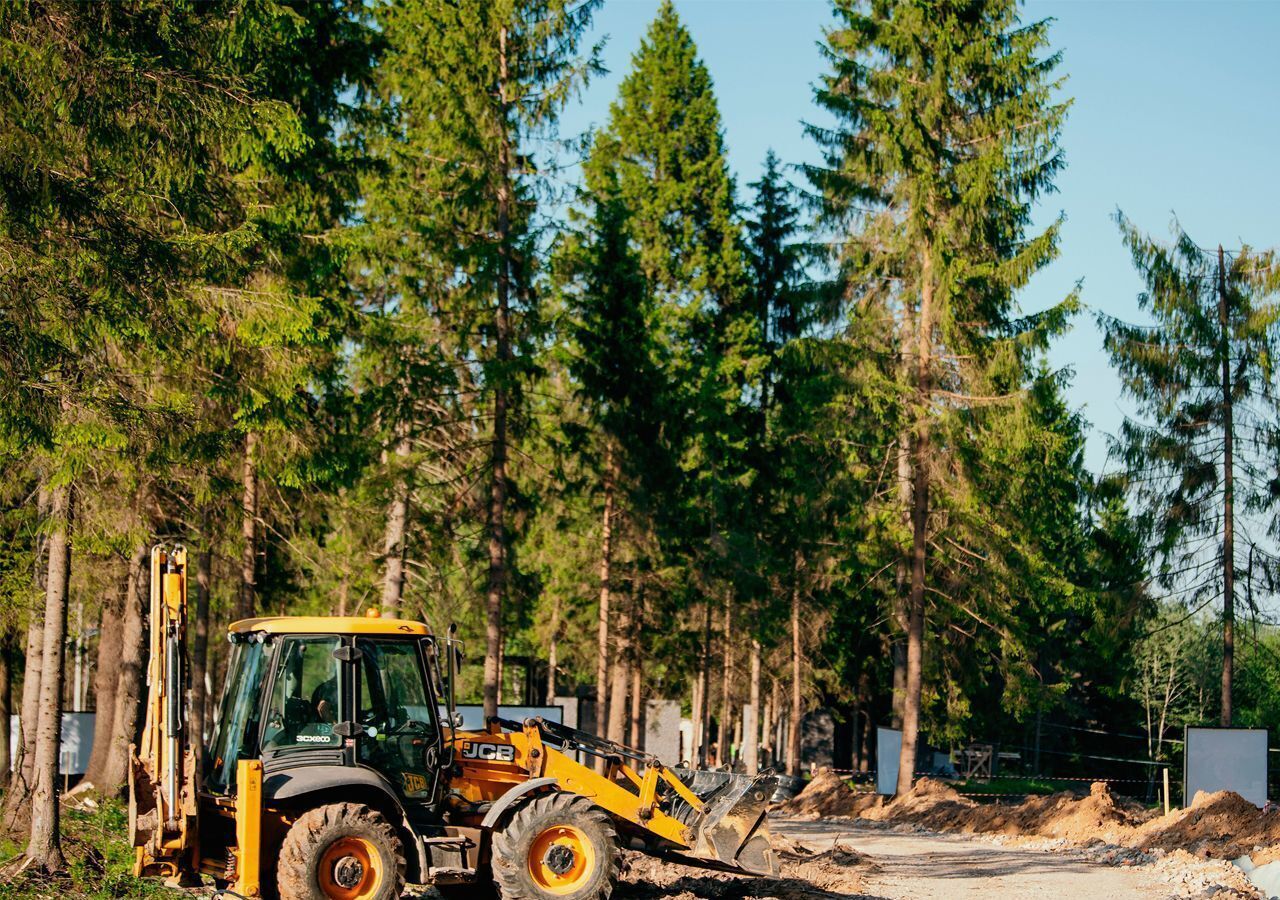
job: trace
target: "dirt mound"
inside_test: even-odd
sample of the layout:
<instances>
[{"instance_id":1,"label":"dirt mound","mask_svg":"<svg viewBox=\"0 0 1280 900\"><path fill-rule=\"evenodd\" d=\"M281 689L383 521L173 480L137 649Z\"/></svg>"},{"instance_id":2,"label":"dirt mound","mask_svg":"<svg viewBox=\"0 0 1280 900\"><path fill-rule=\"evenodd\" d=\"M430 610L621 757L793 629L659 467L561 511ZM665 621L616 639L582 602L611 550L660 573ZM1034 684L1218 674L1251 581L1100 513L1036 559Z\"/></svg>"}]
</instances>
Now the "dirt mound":
<instances>
[{"instance_id":1,"label":"dirt mound","mask_svg":"<svg viewBox=\"0 0 1280 900\"><path fill-rule=\"evenodd\" d=\"M1100 839L1118 843L1140 818L1118 801L1103 782L1092 784L1089 795L1081 798L1070 792L1028 798L1017 805L989 804L983 805L961 795L945 784L931 779L922 779L911 792L896 799L877 814L869 814L867 818L917 824L932 830L1061 838L1083 842Z\"/></svg>"},{"instance_id":2,"label":"dirt mound","mask_svg":"<svg viewBox=\"0 0 1280 900\"><path fill-rule=\"evenodd\" d=\"M789 849L778 849L782 862L780 878L757 878L697 869L663 861L637 853L625 853L621 880L614 896L634 900L739 900L743 898L776 898L780 900L812 900L826 896L848 896L860 892L863 874L873 868L865 856L841 844L820 853L816 853L784 837Z\"/></svg>"},{"instance_id":3,"label":"dirt mound","mask_svg":"<svg viewBox=\"0 0 1280 900\"><path fill-rule=\"evenodd\" d=\"M821 890L846 896L860 891L862 879L860 875L875 868L865 856L846 846L837 845L821 853L811 855L801 861L790 864L784 861L782 871L783 879L809 884Z\"/></svg>"},{"instance_id":4,"label":"dirt mound","mask_svg":"<svg viewBox=\"0 0 1280 900\"><path fill-rule=\"evenodd\" d=\"M781 806L781 812L786 815L829 817L857 817L883 804L883 799L876 794L855 792L840 777L828 770L824 770L814 777L796 797Z\"/></svg>"},{"instance_id":5,"label":"dirt mound","mask_svg":"<svg viewBox=\"0 0 1280 900\"><path fill-rule=\"evenodd\" d=\"M926 777L916 782L911 791L895 798L892 802L864 812L862 817L874 820L894 822L909 822L934 830L973 830L971 825L976 803L965 798L944 782Z\"/></svg>"},{"instance_id":6,"label":"dirt mound","mask_svg":"<svg viewBox=\"0 0 1280 900\"><path fill-rule=\"evenodd\" d=\"M857 795L836 777L825 772L783 812L825 816L843 815L896 824L910 824L934 831L1006 835L1014 837L1062 839L1079 844L1100 842L1144 850L1185 851L1204 857L1232 859L1249 853L1262 862L1280 858L1280 809L1261 810L1234 793L1197 794L1189 808L1158 817L1135 802L1116 797L1104 782L1095 782L1084 797L1070 792L1031 797L1018 804L978 803L938 779L922 778L911 791L888 802L867 803L864 799L873 795Z\"/></svg>"},{"instance_id":7,"label":"dirt mound","mask_svg":"<svg viewBox=\"0 0 1280 900\"><path fill-rule=\"evenodd\" d=\"M1157 847L1168 850L1181 849L1204 856L1229 859L1252 853L1257 847L1268 847L1280 843L1280 810L1262 810L1232 791L1212 793L1197 792L1190 807L1153 819L1141 826L1135 836L1135 845L1142 847Z\"/></svg>"}]
</instances>

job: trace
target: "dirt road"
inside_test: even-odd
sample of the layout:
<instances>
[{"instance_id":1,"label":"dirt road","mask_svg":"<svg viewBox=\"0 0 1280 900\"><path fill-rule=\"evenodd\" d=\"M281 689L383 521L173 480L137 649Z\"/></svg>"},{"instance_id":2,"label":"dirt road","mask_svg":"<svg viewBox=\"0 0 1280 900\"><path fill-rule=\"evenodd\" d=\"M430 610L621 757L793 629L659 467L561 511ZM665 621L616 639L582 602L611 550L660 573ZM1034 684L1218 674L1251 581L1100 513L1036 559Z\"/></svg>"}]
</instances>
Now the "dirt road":
<instances>
[{"instance_id":1,"label":"dirt road","mask_svg":"<svg viewBox=\"0 0 1280 900\"><path fill-rule=\"evenodd\" d=\"M771 819L771 828L815 850L824 850L838 841L868 856L873 865L863 872L859 896L872 900L923 900L927 898L998 898L1002 900L1131 900L1180 896L1171 886L1161 884L1138 871L1089 863L1065 854L1015 849L959 837L897 832L851 823Z\"/></svg>"}]
</instances>

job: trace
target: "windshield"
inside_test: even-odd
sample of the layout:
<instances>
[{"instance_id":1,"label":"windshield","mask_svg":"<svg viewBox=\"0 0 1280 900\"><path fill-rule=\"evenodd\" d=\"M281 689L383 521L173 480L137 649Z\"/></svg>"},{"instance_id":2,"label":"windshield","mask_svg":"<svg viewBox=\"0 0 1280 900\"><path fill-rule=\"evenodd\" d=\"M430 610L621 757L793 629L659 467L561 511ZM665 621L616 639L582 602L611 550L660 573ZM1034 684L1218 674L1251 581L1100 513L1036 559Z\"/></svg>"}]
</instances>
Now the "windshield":
<instances>
[{"instance_id":1,"label":"windshield","mask_svg":"<svg viewBox=\"0 0 1280 900\"><path fill-rule=\"evenodd\" d=\"M255 640L233 644L227 679L212 742L213 753L206 784L212 792L222 794L230 793L235 785L235 776L238 760L253 753L258 725L258 708L266 649L263 643Z\"/></svg>"}]
</instances>

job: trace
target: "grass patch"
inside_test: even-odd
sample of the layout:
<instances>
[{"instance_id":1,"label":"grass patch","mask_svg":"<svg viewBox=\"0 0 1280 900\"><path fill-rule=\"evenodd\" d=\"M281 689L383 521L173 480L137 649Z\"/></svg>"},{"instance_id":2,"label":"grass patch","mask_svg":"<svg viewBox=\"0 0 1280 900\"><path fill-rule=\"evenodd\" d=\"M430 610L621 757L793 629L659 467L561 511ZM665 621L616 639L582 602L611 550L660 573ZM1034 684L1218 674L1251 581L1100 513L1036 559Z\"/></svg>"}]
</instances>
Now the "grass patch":
<instances>
[{"instance_id":1,"label":"grass patch","mask_svg":"<svg viewBox=\"0 0 1280 900\"><path fill-rule=\"evenodd\" d=\"M131 873L135 851L126 841L127 811L121 803L105 802L96 810L90 811L62 808L63 851L68 863L68 872L56 877L27 873L10 883L0 884L0 900L113 900L117 898L174 897L174 893L164 888L158 879L135 879ZM0 858L8 863L21 855L24 846L11 839L0 840Z\"/></svg>"}]
</instances>

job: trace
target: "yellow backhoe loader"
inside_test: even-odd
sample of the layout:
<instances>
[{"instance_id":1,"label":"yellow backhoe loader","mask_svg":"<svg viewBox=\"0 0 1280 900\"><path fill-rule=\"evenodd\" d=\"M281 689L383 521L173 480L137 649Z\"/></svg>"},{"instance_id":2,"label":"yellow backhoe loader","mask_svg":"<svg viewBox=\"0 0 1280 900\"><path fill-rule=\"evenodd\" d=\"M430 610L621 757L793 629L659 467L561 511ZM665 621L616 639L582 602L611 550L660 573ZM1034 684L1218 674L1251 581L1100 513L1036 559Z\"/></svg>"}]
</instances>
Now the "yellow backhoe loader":
<instances>
[{"instance_id":1,"label":"yellow backhoe loader","mask_svg":"<svg viewBox=\"0 0 1280 900\"><path fill-rule=\"evenodd\" d=\"M483 731L461 731L453 699L461 648L451 634L439 639L421 623L380 616L252 618L230 626L231 655L210 745L205 748L198 723L188 722L186 551L180 547L157 547L152 554L148 700L144 731L132 755L129 820L138 876L161 876L174 886L192 886L208 875L225 896L247 898L386 900L400 896L406 883L434 885L445 896L476 897L498 893L507 900L603 900L611 894L624 847L691 865L762 875L778 873L765 817L775 778L671 768L642 753L542 719L490 719ZM583 763L604 759L604 775Z\"/></svg>"}]
</instances>

